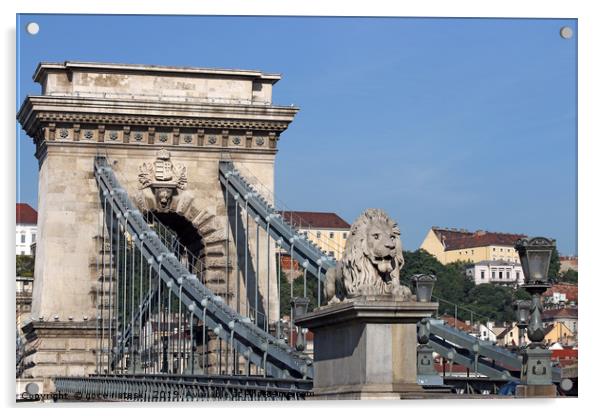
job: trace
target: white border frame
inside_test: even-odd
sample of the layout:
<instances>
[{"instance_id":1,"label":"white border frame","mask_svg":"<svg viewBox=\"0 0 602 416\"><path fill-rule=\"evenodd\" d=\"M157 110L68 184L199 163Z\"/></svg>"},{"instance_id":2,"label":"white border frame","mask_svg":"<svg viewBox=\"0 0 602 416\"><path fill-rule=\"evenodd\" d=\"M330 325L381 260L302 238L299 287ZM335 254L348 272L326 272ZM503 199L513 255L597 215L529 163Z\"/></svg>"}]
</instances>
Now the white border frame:
<instances>
[{"instance_id":1,"label":"white border frame","mask_svg":"<svg viewBox=\"0 0 602 416\"><path fill-rule=\"evenodd\" d=\"M5 37L2 43L3 71L1 91L5 92L2 101L2 176L5 181L5 200L2 206L3 231L14 228L16 153L15 105L16 101L15 74L16 39L15 30L16 13L159 14L280 15L456 17L497 17L578 18L578 129L579 135L578 158L578 238L581 274L581 342L579 346L581 359L579 399L490 401L486 400L452 400L393 403L379 403L378 406L396 412L432 411L453 414L480 411L509 414L522 411L525 406L543 414L559 414L564 411L578 411L575 406L585 410L585 406L593 405L600 383L595 371L598 361L594 347L600 345L599 327L597 317L601 315L593 298L600 295L600 276L595 274L599 235L602 230L599 177L602 177L601 166L597 159L601 156L600 107L595 106L600 90L600 76L602 69L600 62L602 27L600 16L595 13L595 2L545 1L516 1L438 0L407 2L376 0L361 2L349 0L330 1L226 0L219 1L153 0L153 4L110 0L101 1L45 0L23 0L15 4L3 4L1 16ZM13 402L14 381L12 377L13 343L12 309L4 314L6 326L2 334L10 334L2 345L7 358L0 361L7 368L2 372L5 403L10 406ZM363 402L337 402L324 404L304 403L272 405L268 407L280 413L315 412L319 406L332 410L343 407L345 412L365 412L370 404ZM12 232L6 232L3 239L2 262L6 271L4 275L6 286L14 272L14 248ZM10 309L14 304L13 285L4 290L5 303ZM226 411L215 406L204 403L202 407L211 412ZM89 412L105 411L96 405L87 406ZM162 412L174 405L152 406ZM62 405L59 411L63 412L70 406ZM248 410L257 411L261 406L257 405ZM560 188L557 197L564 197ZM21 413L24 406L20 405L17 410ZM191 406L201 411L198 404Z\"/></svg>"}]
</instances>

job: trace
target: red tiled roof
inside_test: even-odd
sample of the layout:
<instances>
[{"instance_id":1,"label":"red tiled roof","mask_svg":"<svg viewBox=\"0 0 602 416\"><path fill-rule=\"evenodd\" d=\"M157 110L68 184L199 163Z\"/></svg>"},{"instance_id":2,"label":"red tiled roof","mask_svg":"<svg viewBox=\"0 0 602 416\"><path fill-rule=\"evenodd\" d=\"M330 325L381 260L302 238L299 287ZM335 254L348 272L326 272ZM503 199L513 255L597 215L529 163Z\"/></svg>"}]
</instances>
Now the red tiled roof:
<instances>
[{"instance_id":1,"label":"red tiled roof","mask_svg":"<svg viewBox=\"0 0 602 416\"><path fill-rule=\"evenodd\" d=\"M487 233L480 235L475 235L463 237L448 241L447 240L445 250L453 250L477 247L483 247L495 245L502 246L509 246L514 247L515 243L520 239L526 237L525 235L517 234Z\"/></svg>"},{"instance_id":2,"label":"red tiled roof","mask_svg":"<svg viewBox=\"0 0 602 416\"><path fill-rule=\"evenodd\" d=\"M468 230L458 229L453 228L451 229L446 228L432 227L432 229L438 238L441 242L463 237L468 236L474 234Z\"/></svg>"},{"instance_id":3,"label":"red tiled roof","mask_svg":"<svg viewBox=\"0 0 602 416\"><path fill-rule=\"evenodd\" d=\"M29 205L25 203L16 203L16 224L32 224L37 225L37 211L35 210Z\"/></svg>"},{"instance_id":4,"label":"red tiled roof","mask_svg":"<svg viewBox=\"0 0 602 416\"><path fill-rule=\"evenodd\" d=\"M578 308L561 308L559 309L552 309L544 310L542 317L543 320L549 320L566 318L570 318L577 319L578 317Z\"/></svg>"},{"instance_id":5,"label":"red tiled roof","mask_svg":"<svg viewBox=\"0 0 602 416\"><path fill-rule=\"evenodd\" d=\"M494 245L507 246L513 246L518 239L526 237L526 235L520 234L499 233L479 230L474 232L461 229L450 229L433 227L432 229L443 244L446 251L477 247L482 247Z\"/></svg>"},{"instance_id":6,"label":"red tiled roof","mask_svg":"<svg viewBox=\"0 0 602 416\"><path fill-rule=\"evenodd\" d=\"M555 284L545 292L544 291L544 296L548 297L553 295L553 293L561 293L565 294L568 302L578 302L578 286L573 284L561 283Z\"/></svg>"},{"instance_id":7,"label":"red tiled roof","mask_svg":"<svg viewBox=\"0 0 602 416\"><path fill-rule=\"evenodd\" d=\"M436 362L434 364L434 370L437 372L441 374L445 372L449 374L450 368L449 363L445 363L445 368L442 363ZM454 373L464 373L467 371L473 371L473 369L469 369L466 367L462 365L456 364L452 364L452 368L451 372Z\"/></svg>"},{"instance_id":8,"label":"red tiled roof","mask_svg":"<svg viewBox=\"0 0 602 416\"><path fill-rule=\"evenodd\" d=\"M565 360L568 359L577 359L578 357L578 350L565 348L566 349L556 350L551 350L552 352L552 358L555 359Z\"/></svg>"},{"instance_id":9,"label":"red tiled roof","mask_svg":"<svg viewBox=\"0 0 602 416\"><path fill-rule=\"evenodd\" d=\"M319 229L349 229L351 226L344 220L335 213L325 212L286 211L279 211L280 215L288 222L298 228L310 228L308 227Z\"/></svg>"},{"instance_id":10,"label":"red tiled roof","mask_svg":"<svg viewBox=\"0 0 602 416\"><path fill-rule=\"evenodd\" d=\"M305 334L305 337L306 341L311 342L313 342L314 338L314 336L313 332L309 331ZM298 335L296 331L293 331L292 336L292 340L293 344L295 344L297 340Z\"/></svg>"},{"instance_id":11,"label":"red tiled roof","mask_svg":"<svg viewBox=\"0 0 602 416\"><path fill-rule=\"evenodd\" d=\"M464 322L465 321L458 320L451 316L445 314L439 317L439 319L441 319L446 322L449 326L454 327L460 330L469 333L473 332L473 328L469 325ZM455 326L454 324L455 321Z\"/></svg>"}]
</instances>

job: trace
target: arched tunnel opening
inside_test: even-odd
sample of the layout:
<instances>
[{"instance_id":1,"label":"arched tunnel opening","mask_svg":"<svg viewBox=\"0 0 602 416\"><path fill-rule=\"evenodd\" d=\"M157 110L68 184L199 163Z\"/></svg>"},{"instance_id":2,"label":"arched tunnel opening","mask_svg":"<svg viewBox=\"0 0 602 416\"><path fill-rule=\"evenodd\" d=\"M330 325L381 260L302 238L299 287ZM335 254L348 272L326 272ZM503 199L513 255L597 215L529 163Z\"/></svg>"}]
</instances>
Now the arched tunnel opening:
<instances>
[{"instance_id":1,"label":"arched tunnel opening","mask_svg":"<svg viewBox=\"0 0 602 416\"><path fill-rule=\"evenodd\" d=\"M170 212L153 212L153 216L162 224L154 224L158 234L166 231L162 229L161 225L166 228L168 233L174 234L181 246L167 247L174 250L174 254L178 256L180 260L188 269L191 273L195 273L201 279L205 271L204 263L205 253L205 246L202 237L192 223L184 217L176 213Z\"/></svg>"}]
</instances>

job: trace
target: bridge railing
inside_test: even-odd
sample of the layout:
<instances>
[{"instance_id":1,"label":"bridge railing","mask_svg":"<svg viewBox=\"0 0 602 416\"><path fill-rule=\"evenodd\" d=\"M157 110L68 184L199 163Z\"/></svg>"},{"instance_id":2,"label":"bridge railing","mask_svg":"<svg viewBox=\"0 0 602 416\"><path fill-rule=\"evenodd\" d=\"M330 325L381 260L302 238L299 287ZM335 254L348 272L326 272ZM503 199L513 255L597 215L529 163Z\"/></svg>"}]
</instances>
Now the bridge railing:
<instances>
[{"instance_id":1,"label":"bridge railing","mask_svg":"<svg viewBox=\"0 0 602 416\"><path fill-rule=\"evenodd\" d=\"M102 247L108 246L108 260L104 254L100 266L99 315L99 349L101 353L97 365L99 374L180 373L209 372L209 365L217 374L254 374L284 378L313 378L312 362L308 357L294 351L280 340L252 324L248 318L237 313L203 284L197 275L191 274L172 250L138 211L120 186L113 171L103 157L97 157L95 171L103 208ZM202 345L204 349L200 356L195 345ZM241 359L245 364L246 370L239 369ZM215 348L207 349L209 342L214 342Z\"/></svg>"},{"instance_id":2,"label":"bridge railing","mask_svg":"<svg viewBox=\"0 0 602 416\"><path fill-rule=\"evenodd\" d=\"M291 290L289 294L291 300L296 296L302 296L301 292L294 294L294 286L292 280L300 274L307 281L307 274L316 278L318 283L316 290L317 305L322 305L322 284L324 280L326 271L336 265L334 258L326 254L306 236L298 231L296 227L286 221L275 207L271 205L261 193L255 189L256 184L252 185L231 161L221 161L219 169L219 179L223 186L228 212L235 220L233 225L234 233L238 233L239 227L239 215L245 214L244 227L245 233L243 247L248 246L248 235L254 223L256 231L256 241L260 238L259 229L265 230L265 234L267 251L260 256L258 243L256 257L260 262L264 257L266 262L270 262L274 255L270 251L270 247L274 242L277 252L286 252L300 266L298 271L294 269L294 262L290 263L289 278L291 282ZM245 282L247 277L247 259L245 256L243 275ZM271 282L268 268L267 283L269 288ZM254 310L259 310L260 304L253 304ZM233 235L234 241L238 241L238 235ZM278 298L277 302L279 306L282 300ZM307 284L304 285L306 296ZM277 276L278 281L280 285L280 276ZM266 315L271 316L268 309ZM269 300L265 303L269 307ZM253 223L249 223L250 218Z\"/></svg>"}]
</instances>

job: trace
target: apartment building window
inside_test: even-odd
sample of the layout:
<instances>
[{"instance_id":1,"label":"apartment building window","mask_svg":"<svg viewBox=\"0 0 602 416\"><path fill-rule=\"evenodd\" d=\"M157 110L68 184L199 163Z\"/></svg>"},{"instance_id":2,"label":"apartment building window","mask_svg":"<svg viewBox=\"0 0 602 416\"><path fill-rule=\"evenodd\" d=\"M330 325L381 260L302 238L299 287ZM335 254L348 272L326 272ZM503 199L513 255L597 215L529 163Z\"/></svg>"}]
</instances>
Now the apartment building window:
<instances>
[{"instance_id":1,"label":"apartment building window","mask_svg":"<svg viewBox=\"0 0 602 416\"><path fill-rule=\"evenodd\" d=\"M495 276L496 270L492 270L491 273L491 278L494 279L495 279Z\"/></svg>"},{"instance_id":2,"label":"apartment building window","mask_svg":"<svg viewBox=\"0 0 602 416\"><path fill-rule=\"evenodd\" d=\"M347 234L345 231L343 234L343 239L347 239Z\"/></svg>"},{"instance_id":3,"label":"apartment building window","mask_svg":"<svg viewBox=\"0 0 602 416\"><path fill-rule=\"evenodd\" d=\"M519 280L520 278L520 272L518 271L516 271L516 280Z\"/></svg>"},{"instance_id":4,"label":"apartment building window","mask_svg":"<svg viewBox=\"0 0 602 416\"><path fill-rule=\"evenodd\" d=\"M36 241L36 234L34 233L32 233L32 243Z\"/></svg>"},{"instance_id":5,"label":"apartment building window","mask_svg":"<svg viewBox=\"0 0 602 416\"><path fill-rule=\"evenodd\" d=\"M484 280L485 278L485 271L483 270L481 270L481 280Z\"/></svg>"},{"instance_id":6,"label":"apartment building window","mask_svg":"<svg viewBox=\"0 0 602 416\"><path fill-rule=\"evenodd\" d=\"M510 271L507 271L506 273L506 277L509 281L510 277Z\"/></svg>"},{"instance_id":7,"label":"apartment building window","mask_svg":"<svg viewBox=\"0 0 602 416\"><path fill-rule=\"evenodd\" d=\"M503 271L500 270L499 273L499 278L500 280L503 279Z\"/></svg>"},{"instance_id":8,"label":"apartment building window","mask_svg":"<svg viewBox=\"0 0 602 416\"><path fill-rule=\"evenodd\" d=\"M316 236L318 239L321 238L321 232L319 231L317 231Z\"/></svg>"},{"instance_id":9,"label":"apartment building window","mask_svg":"<svg viewBox=\"0 0 602 416\"><path fill-rule=\"evenodd\" d=\"M329 238L332 239L334 238L334 232L330 232L329 234Z\"/></svg>"},{"instance_id":10,"label":"apartment building window","mask_svg":"<svg viewBox=\"0 0 602 416\"><path fill-rule=\"evenodd\" d=\"M496 248L494 246L493 251L496 251Z\"/></svg>"},{"instance_id":11,"label":"apartment building window","mask_svg":"<svg viewBox=\"0 0 602 416\"><path fill-rule=\"evenodd\" d=\"M25 243L26 242L26 238L25 234L21 234L21 243Z\"/></svg>"}]
</instances>

